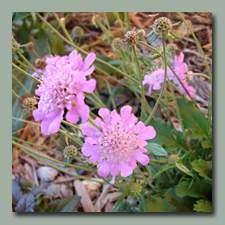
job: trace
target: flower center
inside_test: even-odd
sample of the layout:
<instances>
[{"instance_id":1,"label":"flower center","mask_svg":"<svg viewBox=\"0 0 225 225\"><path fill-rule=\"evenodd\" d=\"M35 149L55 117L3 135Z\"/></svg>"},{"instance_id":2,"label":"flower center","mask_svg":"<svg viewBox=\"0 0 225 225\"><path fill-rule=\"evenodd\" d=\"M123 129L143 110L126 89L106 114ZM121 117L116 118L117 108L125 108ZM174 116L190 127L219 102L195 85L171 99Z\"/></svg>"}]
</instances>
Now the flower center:
<instances>
[{"instance_id":1,"label":"flower center","mask_svg":"<svg viewBox=\"0 0 225 225\"><path fill-rule=\"evenodd\" d=\"M105 160L110 163L118 164L122 162L129 161L130 161L130 157L137 146L136 141L136 136L129 130L124 129L124 128L119 125L117 125L113 127L109 127L107 131L103 132L102 136L99 139L100 150L101 154L102 160Z\"/></svg>"}]
</instances>

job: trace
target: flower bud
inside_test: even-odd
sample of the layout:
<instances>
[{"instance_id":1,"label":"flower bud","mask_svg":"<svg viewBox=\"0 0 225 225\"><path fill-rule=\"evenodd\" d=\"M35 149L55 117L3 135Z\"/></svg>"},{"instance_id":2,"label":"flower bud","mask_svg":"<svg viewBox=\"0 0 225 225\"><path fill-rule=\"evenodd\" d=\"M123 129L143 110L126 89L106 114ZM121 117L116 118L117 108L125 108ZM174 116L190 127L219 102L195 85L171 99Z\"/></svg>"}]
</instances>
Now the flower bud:
<instances>
[{"instance_id":1,"label":"flower bud","mask_svg":"<svg viewBox=\"0 0 225 225\"><path fill-rule=\"evenodd\" d=\"M64 157L70 159L68 158L72 158L77 155L77 148L75 146L71 145L67 146L66 146L63 153Z\"/></svg>"},{"instance_id":2,"label":"flower bud","mask_svg":"<svg viewBox=\"0 0 225 225\"><path fill-rule=\"evenodd\" d=\"M45 70L46 65L47 65L44 59L41 59L39 58L34 60L34 64L35 68L42 69L40 70Z\"/></svg>"},{"instance_id":3,"label":"flower bud","mask_svg":"<svg viewBox=\"0 0 225 225\"><path fill-rule=\"evenodd\" d=\"M133 46L137 44L138 42L138 36L136 32L137 31L127 31L127 32L124 37L126 38L124 40L125 44L126 44L132 47Z\"/></svg>"},{"instance_id":4,"label":"flower bud","mask_svg":"<svg viewBox=\"0 0 225 225\"><path fill-rule=\"evenodd\" d=\"M63 16L60 20L64 27L66 26L66 22L64 17Z\"/></svg>"},{"instance_id":5,"label":"flower bud","mask_svg":"<svg viewBox=\"0 0 225 225\"><path fill-rule=\"evenodd\" d=\"M111 45L114 51L117 50L119 50L122 45L124 44L123 40L120 38L114 38Z\"/></svg>"},{"instance_id":6,"label":"flower bud","mask_svg":"<svg viewBox=\"0 0 225 225\"><path fill-rule=\"evenodd\" d=\"M91 21L93 25L97 28L98 28L97 20L95 19L97 18L99 22L102 22L102 17L100 15L96 15L96 17L94 15L91 20Z\"/></svg>"},{"instance_id":7,"label":"flower bud","mask_svg":"<svg viewBox=\"0 0 225 225\"><path fill-rule=\"evenodd\" d=\"M130 187L130 192L136 195L137 195L138 193L139 195L142 190L142 185L138 183L133 183Z\"/></svg>"},{"instance_id":8,"label":"flower bud","mask_svg":"<svg viewBox=\"0 0 225 225\"><path fill-rule=\"evenodd\" d=\"M161 17L157 19L156 19L153 25L153 29L156 34L163 33L161 34L165 34L169 32L172 28L172 22L170 21L171 20L165 17Z\"/></svg>"},{"instance_id":9,"label":"flower bud","mask_svg":"<svg viewBox=\"0 0 225 225\"><path fill-rule=\"evenodd\" d=\"M32 42L28 42L26 48L27 51L32 51L34 48L34 43Z\"/></svg>"},{"instance_id":10,"label":"flower bud","mask_svg":"<svg viewBox=\"0 0 225 225\"><path fill-rule=\"evenodd\" d=\"M168 158L168 163L171 164L175 165L178 161L179 163L180 157L179 156L175 154L171 154Z\"/></svg>"}]
</instances>

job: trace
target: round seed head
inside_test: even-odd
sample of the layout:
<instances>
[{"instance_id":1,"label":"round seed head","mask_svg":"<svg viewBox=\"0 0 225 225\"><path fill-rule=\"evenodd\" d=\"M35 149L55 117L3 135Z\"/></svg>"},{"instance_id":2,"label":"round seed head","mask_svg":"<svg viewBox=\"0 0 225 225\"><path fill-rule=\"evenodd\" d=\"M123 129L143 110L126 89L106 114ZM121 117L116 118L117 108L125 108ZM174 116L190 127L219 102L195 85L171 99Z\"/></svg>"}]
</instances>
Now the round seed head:
<instances>
[{"instance_id":1,"label":"round seed head","mask_svg":"<svg viewBox=\"0 0 225 225\"><path fill-rule=\"evenodd\" d=\"M96 15L96 18L94 15L91 20L91 21L93 25L97 28L98 28L98 26L97 21L102 22L102 17L100 15ZM98 20L96 20L97 17Z\"/></svg>"},{"instance_id":2,"label":"round seed head","mask_svg":"<svg viewBox=\"0 0 225 225\"><path fill-rule=\"evenodd\" d=\"M129 31L125 34L124 38L125 37L124 41L127 45L132 46L136 45L138 42L139 37L138 36L136 32L137 31Z\"/></svg>"},{"instance_id":3,"label":"round seed head","mask_svg":"<svg viewBox=\"0 0 225 225\"><path fill-rule=\"evenodd\" d=\"M133 183L130 187L130 192L136 195L137 195L138 193L139 195L142 190L142 185L138 183Z\"/></svg>"},{"instance_id":4,"label":"round seed head","mask_svg":"<svg viewBox=\"0 0 225 225\"><path fill-rule=\"evenodd\" d=\"M163 33L161 34L165 34L169 32L172 28L172 22L170 21L171 20L165 17L161 17L157 19L156 19L153 25L153 29L156 34Z\"/></svg>"},{"instance_id":5,"label":"round seed head","mask_svg":"<svg viewBox=\"0 0 225 225\"><path fill-rule=\"evenodd\" d=\"M180 159L180 157L179 156L175 154L171 154L168 159L168 163L171 164L175 165Z\"/></svg>"},{"instance_id":6,"label":"round seed head","mask_svg":"<svg viewBox=\"0 0 225 225\"><path fill-rule=\"evenodd\" d=\"M37 103L36 99L32 98L34 97L27 96L25 96L21 98L21 105L24 110L28 112L34 109L34 107Z\"/></svg>"},{"instance_id":7,"label":"round seed head","mask_svg":"<svg viewBox=\"0 0 225 225\"><path fill-rule=\"evenodd\" d=\"M114 38L111 45L114 51L117 50L119 50L122 45L124 44L123 40L120 38Z\"/></svg>"},{"instance_id":8,"label":"round seed head","mask_svg":"<svg viewBox=\"0 0 225 225\"><path fill-rule=\"evenodd\" d=\"M47 64L46 63L44 59L38 59L40 58L34 60L34 65L36 68L44 70Z\"/></svg>"},{"instance_id":9,"label":"round seed head","mask_svg":"<svg viewBox=\"0 0 225 225\"><path fill-rule=\"evenodd\" d=\"M18 51L20 47L20 45L13 37L12 42L12 51Z\"/></svg>"},{"instance_id":10,"label":"round seed head","mask_svg":"<svg viewBox=\"0 0 225 225\"><path fill-rule=\"evenodd\" d=\"M78 26L75 26L72 31L73 35L76 37L83 37L84 32L82 28Z\"/></svg>"},{"instance_id":11,"label":"round seed head","mask_svg":"<svg viewBox=\"0 0 225 225\"><path fill-rule=\"evenodd\" d=\"M72 158L77 155L77 148L75 146L71 145L67 146L66 146L63 153L65 158Z\"/></svg>"}]
</instances>

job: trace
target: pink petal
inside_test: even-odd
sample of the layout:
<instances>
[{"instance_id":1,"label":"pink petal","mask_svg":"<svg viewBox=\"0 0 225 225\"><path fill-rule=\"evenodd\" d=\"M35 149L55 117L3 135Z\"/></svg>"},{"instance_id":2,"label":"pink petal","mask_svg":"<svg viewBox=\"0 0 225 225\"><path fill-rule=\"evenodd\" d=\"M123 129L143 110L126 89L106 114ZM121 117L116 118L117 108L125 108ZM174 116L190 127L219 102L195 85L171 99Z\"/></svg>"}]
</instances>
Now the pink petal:
<instances>
[{"instance_id":1,"label":"pink petal","mask_svg":"<svg viewBox=\"0 0 225 225\"><path fill-rule=\"evenodd\" d=\"M126 163L124 163L120 166L121 174L122 177L126 177L132 174L133 170L133 168Z\"/></svg>"},{"instance_id":2,"label":"pink petal","mask_svg":"<svg viewBox=\"0 0 225 225\"><path fill-rule=\"evenodd\" d=\"M109 164L107 162L104 162L99 164L100 165L98 169L98 174L103 177L107 177L109 173Z\"/></svg>"},{"instance_id":3,"label":"pink petal","mask_svg":"<svg viewBox=\"0 0 225 225\"><path fill-rule=\"evenodd\" d=\"M123 106L120 111L121 116L122 120L126 120L130 115L132 110L132 107L128 105L127 106Z\"/></svg>"},{"instance_id":4,"label":"pink petal","mask_svg":"<svg viewBox=\"0 0 225 225\"><path fill-rule=\"evenodd\" d=\"M90 113L89 107L86 105L80 105L76 107L76 109L79 114L81 118L81 122L84 123L88 120L89 116L89 111Z\"/></svg>"},{"instance_id":5,"label":"pink petal","mask_svg":"<svg viewBox=\"0 0 225 225\"><path fill-rule=\"evenodd\" d=\"M87 76L91 74L95 69L95 67L93 66L91 67L89 67L91 68L83 72L84 75Z\"/></svg>"},{"instance_id":6,"label":"pink petal","mask_svg":"<svg viewBox=\"0 0 225 225\"><path fill-rule=\"evenodd\" d=\"M33 110L33 114L35 121L39 121L44 119L44 117L45 117L43 113L41 113L40 109L35 109L37 110Z\"/></svg>"},{"instance_id":7,"label":"pink petal","mask_svg":"<svg viewBox=\"0 0 225 225\"><path fill-rule=\"evenodd\" d=\"M111 119L109 110L105 108L101 108L98 112L98 114L102 117L105 122L105 123L109 124L110 123L110 119Z\"/></svg>"},{"instance_id":8,"label":"pink petal","mask_svg":"<svg viewBox=\"0 0 225 225\"><path fill-rule=\"evenodd\" d=\"M145 141L143 140L139 140L138 139L137 144L139 147L143 147L149 144Z\"/></svg>"},{"instance_id":9,"label":"pink petal","mask_svg":"<svg viewBox=\"0 0 225 225\"><path fill-rule=\"evenodd\" d=\"M93 153L93 147L95 146L87 143L84 143L82 149L81 148L82 153L86 156L91 156Z\"/></svg>"},{"instance_id":10,"label":"pink petal","mask_svg":"<svg viewBox=\"0 0 225 225\"><path fill-rule=\"evenodd\" d=\"M82 126L82 133L87 136L94 137L96 133L96 130L95 130L86 124L85 124L83 125Z\"/></svg>"},{"instance_id":11,"label":"pink petal","mask_svg":"<svg viewBox=\"0 0 225 225\"><path fill-rule=\"evenodd\" d=\"M49 119L44 119L41 124L41 132L45 135L50 135L51 134L49 130L48 129L51 122L51 120Z\"/></svg>"},{"instance_id":12,"label":"pink petal","mask_svg":"<svg viewBox=\"0 0 225 225\"><path fill-rule=\"evenodd\" d=\"M79 120L79 115L75 107L71 108L67 113L66 116L66 120L73 124L77 123Z\"/></svg>"},{"instance_id":13,"label":"pink petal","mask_svg":"<svg viewBox=\"0 0 225 225\"><path fill-rule=\"evenodd\" d=\"M111 169L110 167L110 171L112 175L112 176L116 177L118 175L119 171L119 167L116 165L114 165Z\"/></svg>"},{"instance_id":14,"label":"pink petal","mask_svg":"<svg viewBox=\"0 0 225 225\"><path fill-rule=\"evenodd\" d=\"M137 166L136 160L135 159L133 155L131 158L131 165L134 170Z\"/></svg>"},{"instance_id":15,"label":"pink petal","mask_svg":"<svg viewBox=\"0 0 225 225\"><path fill-rule=\"evenodd\" d=\"M184 55L181 51L180 54L178 58L178 62L182 63L184 59Z\"/></svg>"},{"instance_id":16,"label":"pink petal","mask_svg":"<svg viewBox=\"0 0 225 225\"><path fill-rule=\"evenodd\" d=\"M117 177L112 177L112 181L111 179L110 184L114 184L115 182L115 178Z\"/></svg>"},{"instance_id":17,"label":"pink petal","mask_svg":"<svg viewBox=\"0 0 225 225\"><path fill-rule=\"evenodd\" d=\"M147 128L146 126L146 129L138 135L138 139L145 140L153 139L156 135L156 131L155 130L152 126L148 126Z\"/></svg>"},{"instance_id":18,"label":"pink petal","mask_svg":"<svg viewBox=\"0 0 225 225\"><path fill-rule=\"evenodd\" d=\"M94 90L96 86L96 80L95 79L91 79L89 80L83 84L81 86L81 90L84 92L89 93L93 93Z\"/></svg>"},{"instance_id":19,"label":"pink petal","mask_svg":"<svg viewBox=\"0 0 225 225\"><path fill-rule=\"evenodd\" d=\"M139 133L140 132L146 128L144 123L141 121L139 121L136 126L135 126L133 130L134 130L135 133Z\"/></svg>"},{"instance_id":20,"label":"pink petal","mask_svg":"<svg viewBox=\"0 0 225 225\"><path fill-rule=\"evenodd\" d=\"M161 89L161 84L158 82L156 82L153 87L154 90L158 90Z\"/></svg>"},{"instance_id":21,"label":"pink petal","mask_svg":"<svg viewBox=\"0 0 225 225\"><path fill-rule=\"evenodd\" d=\"M50 124L48 129L51 134L53 134L59 131L61 122L63 120L63 116L64 110L62 109L60 113L52 120L51 124Z\"/></svg>"},{"instance_id":22,"label":"pink petal","mask_svg":"<svg viewBox=\"0 0 225 225\"><path fill-rule=\"evenodd\" d=\"M98 140L94 139L96 138L86 137L85 139L85 143L94 144L98 144Z\"/></svg>"},{"instance_id":23,"label":"pink petal","mask_svg":"<svg viewBox=\"0 0 225 225\"><path fill-rule=\"evenodd\" d=\"M141 163L143 165L147 165L149 162L149 157L146 155L142 154L140 150L136 150L134 155L135 159Z\"/></svg>"},{"instance_id":24,"label":"pink petal","mask_svg":"<svg viewBox=\"0 0 225 225\"><path fill-rule=\"evenodd\" d=\"M76 96L76 103L79 105L84 105L85 104L84 101L85 97L83 93L81 92L79 92Z\"/></svg>"},{"instance_id":25,"label":"pink petal","mask_svg":"<svg viewBox=\"0 0 225 225\"><path fill-rule=\"evenodd\" d=\"M82 67L82 71L86 71L94 61L96 57L95 53L91 53L86 56L88 57L86 57Z\"/></svg>"}]
</instances>

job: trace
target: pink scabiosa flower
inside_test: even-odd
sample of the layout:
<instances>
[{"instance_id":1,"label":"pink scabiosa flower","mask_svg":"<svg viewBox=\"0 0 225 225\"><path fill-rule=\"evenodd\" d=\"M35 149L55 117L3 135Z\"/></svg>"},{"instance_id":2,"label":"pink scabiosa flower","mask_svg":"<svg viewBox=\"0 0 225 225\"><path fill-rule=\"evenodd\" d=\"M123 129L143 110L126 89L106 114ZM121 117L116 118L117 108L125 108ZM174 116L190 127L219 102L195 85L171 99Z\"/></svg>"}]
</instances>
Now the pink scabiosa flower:
<instances>
[{"instance_id":1,"label":"pink scabiosa flower","mask_svg":"<svg viewBox=\"0 0 225 225\"><path fill-rule=\"evenodd\" d=\"M148 84L149 85L149 89L148 90L147 95L151 95L152 90L157 90L161 89L161 84L163 83L164 79L165 73L164 69L160 68L161 69L158 69L145 75L144 77L143 84L144 85ZM172 74L168 74L170 78L170 76ZM166 80L168 80L167 78Z\"/></svg>"},{"instance_id":2,"label":"pink scabiosa flower","mask_svg":"<svg viewBox=\"0 0 225 225\"><path fill-rule=\"evenodd\" d=\"M57 56L53 57L48 57L46 60L47 65L41 79L42 83L40 84L38 88L35 92L40 98L38 105L38 109L33 111L34 120L38 121L43 120L41 124L41 132L45 135L49 135L58 132L60 127L61 122L63 119L64 109L65 107L68 111L66 115L66 120L72 123L78 122L80 117L82 123L87 122L89 115L89 107L85 104L84 99L85 99L84 92L88 93L92 93L94 91L96 84L96 80L94 79L87 80L86 76L91 74L95 68L93 66L89 69L90 65L92 64L95 59L96 55L94 53L90 53L83 62L81 55L75 50L68 56L61 57Z\"/></svg>"},{"instance_id":3,"label":"pink scabiosa flower","mask_svg":"<svg viewBox=\"0 0 225 225\"><path fill-rule=\"evenodd\" d=\"M98 162L100 163L97 166L98 170L98 174L103 177L107 177L110 172L113 177L111 183L113 184L115 182L115 178L120 171L122 177L126 177L132 174L133 170L137 167L136 161L138 161L143 165L147 165L149 162L149 157L143 153L147 152L147 149L143 148L148 144L145 140L152 139L156 136L155 129L151 126L146 127L142 121L137 123L138 119L131 113L132 109L130 106L125 106L121 108L120 115L114 110L110 113L108 109L104 108L99 110L98 114L103 118L104 122L102 122L100 118L97 118L93 121L102 128L99 130L95 127L91 127L85 124L82 126L82 130L83 134L87 136L84 144L82 148L82 153L86 156L90 156L89 161L93 163Z\"/></svg>"},{"instance_id":4,"label":"pink scabiosa flower","mask_svg":"<svg viewBox=\"0 0 225 225\"><path fill-rule=\"evenodd\" d=\"M182 80L186 78L186 73L188 72L188 68L187 64L183 62L184 60L184 55L181 51L179 57L175 57L174 62L174 70L180 79Z\"/></svg>"}]
</instances>

